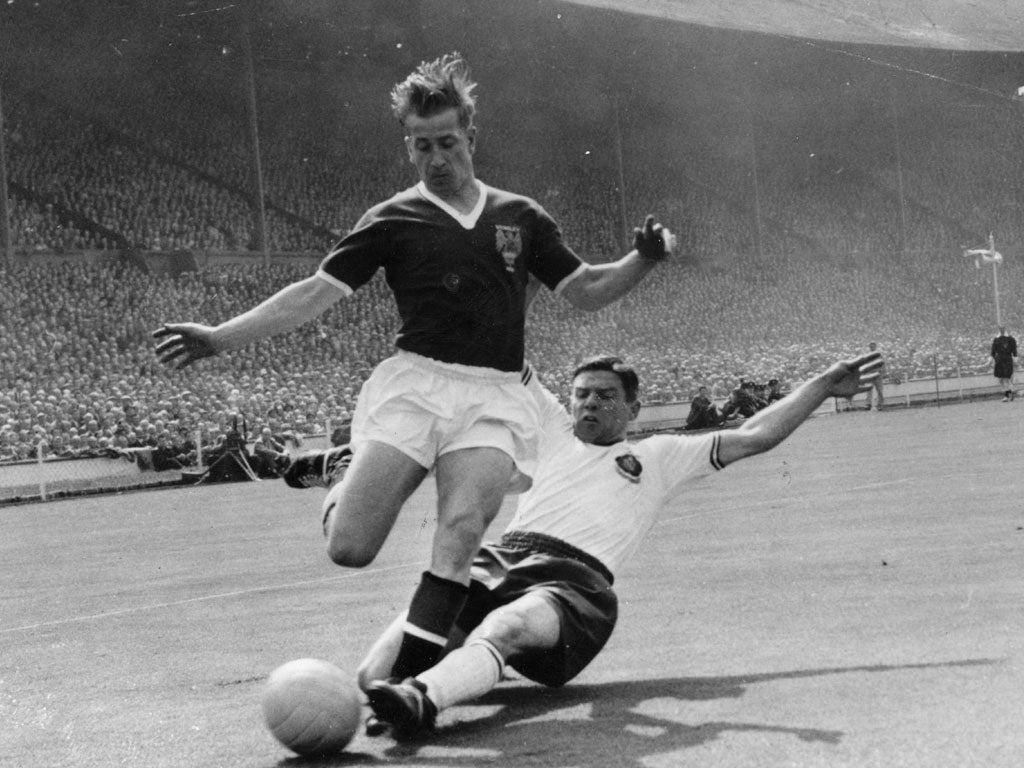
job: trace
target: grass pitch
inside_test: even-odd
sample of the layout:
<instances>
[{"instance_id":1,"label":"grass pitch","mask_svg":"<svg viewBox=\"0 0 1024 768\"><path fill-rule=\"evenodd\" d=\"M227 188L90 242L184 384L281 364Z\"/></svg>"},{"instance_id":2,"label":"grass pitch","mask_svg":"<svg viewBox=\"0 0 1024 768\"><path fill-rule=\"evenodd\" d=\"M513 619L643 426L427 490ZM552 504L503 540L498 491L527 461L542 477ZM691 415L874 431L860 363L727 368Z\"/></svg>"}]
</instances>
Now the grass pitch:
<instances>
[{"instance_id":1,"label":"grass pitch","mask_svg":"<svg viewBox=\"0 0 1024 768\"><path fill-rule=\"evenodd\" d=\"M210 486L66 500L0 510L0 766L148 767L324 765L469 766L1008 766L1024 765L1024 476L1018 471L1024 405L992 402L815 418L773 452L736 465L695 487L665 514L635 560L616 576L623 616L605 652L572 685L552 691L513 679L477 703L444 712L436 738L415 748L358 735L345 755L330 761L301 761L280 747L262 725L258 697L268 671L293 657L320 656L351 672L378 632L404 607L425 564L433 531L433 491L427 486L416 494L376 562L362 571L339 569L326 559L319 530L319 491L292 491L279 482Z\"/></svg>"}]
</instances>

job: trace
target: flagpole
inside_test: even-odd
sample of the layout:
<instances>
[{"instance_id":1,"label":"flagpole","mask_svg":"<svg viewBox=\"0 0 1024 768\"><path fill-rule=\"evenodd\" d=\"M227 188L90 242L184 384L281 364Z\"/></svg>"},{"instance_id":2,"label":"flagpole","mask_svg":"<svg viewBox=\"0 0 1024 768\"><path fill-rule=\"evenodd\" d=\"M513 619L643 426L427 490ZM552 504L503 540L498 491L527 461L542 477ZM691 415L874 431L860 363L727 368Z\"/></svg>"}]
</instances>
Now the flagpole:
<instances>
[{"instance_id":1,"label":"flagpole","mask_svg":"<svg viewBox=\"0 0 1024 768\"><path fill-rule=\"evenodd\" d=\"M1001 328L1002 326L999 298L998 280L997 273L997 265L994 261L992 265L993 273L993 280L995 307L995 312L997 324L997 327Z\"/></svg>"},{"instance_id":2,"label":"flagpole","mask_svg":"<svg viewBox=\"0 0 1024 768\"><path fill-rule=\"evenodd\" d=\"M998 265L998 261L993 259L992 264L995 313L996 318L997 328L1002 328L1000 305L999 300L998 277L997 269ZM990 232L989 241L989 247L990 251L995 252L993 235Z\"/></svg>"},{"instance_id":3,"label":"flagpole","mask_svg":"<svg viewBox=\"0 0 1024 768\"><path fill-rule=\"evenodd\" d=\"M994 235L990 233L988 239L988 248L970 248L963 251L964 256L974 256L976 268L980 269L982 262L990 263L993 271L993 290L996 322L998 327L1002 329L1002 322L999 298L998 275L998 267L1002 262L1003 256L995 250Z\"/></svg>"}]
</instances>

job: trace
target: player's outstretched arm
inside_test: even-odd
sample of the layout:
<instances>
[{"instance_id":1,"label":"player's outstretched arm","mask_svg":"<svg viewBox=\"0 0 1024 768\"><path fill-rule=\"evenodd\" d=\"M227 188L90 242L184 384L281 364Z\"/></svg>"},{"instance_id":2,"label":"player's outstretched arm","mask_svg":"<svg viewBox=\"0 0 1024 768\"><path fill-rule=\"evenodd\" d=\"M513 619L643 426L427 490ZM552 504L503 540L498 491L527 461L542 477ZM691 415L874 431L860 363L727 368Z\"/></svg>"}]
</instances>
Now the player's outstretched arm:
<instances>
[{"instance_id":1,"label":"player's outstretched arm","mask_svg":"<svg viewBox=\"0 0 1024 768\"><path fill-rule=\"evenodd\" d=\"M882 371L882 355L876 351L854 359L835 363L823 373L806 382L788 395L755 415L737 429L721 432L718 458L724 465L743 458L768 451L783 441L829 397L850 397L869 390Z\"/></svg>"},{"instance_id":2,"label":"player's outstretched arm","mask_svg":"<svg viewBox=\"0 0 1024 768\"><path fill-rule=\"evenodd\" d=\"M215 327L193 323L166 324L153 332L152 336L160 341L156 348L157 357L162 362L174 368L183 368L199 360L222 352L240 348L260 339L292 330L320 315L344 295L343 291L334 285L314 275L304 280L289 285L254 308Z\"/></svg>"},{"instance_id":3,"label":"player's outstretched arm","mask_svg":"<svg viewBox=\"0 0 1024 768\"><path fill-rule=\"evenodd\" d=\"M562 295L572 304L578 308L591 311L600 309L619 299L635 287L657 263L666 259L671 254L674 239L670 232L660 224L656 225L654 215L648 215L643 226L634 230L634 249L617 261L610 264L590 264L563 289Z\"/></svg>"},{"instance_id":4,"label":"player's outstretched arm","mask_svg":"<svg viewBox=\"0 0 1024 768\"><path fill-rule=\"evenodd\" d=\"M193 323L178 323L176 324L165 324L151 333L154 338L160 340L155 349L159 361L174 368L183 368L201 359L215 355L219 350L214 347L213 337L214 327Z\"/></svg>"}]
</instances>

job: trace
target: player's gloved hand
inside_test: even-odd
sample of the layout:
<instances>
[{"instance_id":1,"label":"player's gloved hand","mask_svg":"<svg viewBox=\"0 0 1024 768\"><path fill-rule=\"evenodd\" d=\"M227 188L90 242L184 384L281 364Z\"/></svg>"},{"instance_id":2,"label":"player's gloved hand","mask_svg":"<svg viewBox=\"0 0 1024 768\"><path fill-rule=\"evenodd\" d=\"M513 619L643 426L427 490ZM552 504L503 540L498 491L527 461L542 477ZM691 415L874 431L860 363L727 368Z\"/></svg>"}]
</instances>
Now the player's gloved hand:
<instances>
[{"instance_id":1,"label":"player's gloved hand","mask_svg":"<svg viewBox=\"0 0 1024 768\"><path fill-rule=\"evenodd\" d=\"M160 362L177 369L183 368L203 358L212 356L217 353L212 337L213 327L192 323L181 324L166 324L151 333L154 339L165 339L157 345L155 351Z\"/></svg>"},{"instance_id":2,"label":"player's gloved hand","mask_svg":"<svg viewBox=\"0 0 1024 768\"><path fill-rule=\"evenodd\" d=\"M674 244L674 237L668 229L659 224L655 224L653 215L647 215L643 227L634 228L634 236L633 247L643 259L656 262L664 260L672 251Z\"/></svg>"}]
</instances>

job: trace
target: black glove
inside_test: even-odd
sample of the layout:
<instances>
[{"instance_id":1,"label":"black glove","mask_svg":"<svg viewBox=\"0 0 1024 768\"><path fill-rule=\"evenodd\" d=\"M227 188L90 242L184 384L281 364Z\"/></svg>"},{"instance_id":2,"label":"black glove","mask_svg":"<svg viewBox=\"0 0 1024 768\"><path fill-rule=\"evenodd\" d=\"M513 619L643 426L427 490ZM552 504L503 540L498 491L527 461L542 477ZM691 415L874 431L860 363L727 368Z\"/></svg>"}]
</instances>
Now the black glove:
<instances>
[{"instance_id":1,"label":"black glove","mask_svg":"<svg viewBox=\"0 0 1024 768\"><path fill-rule=\"evenodd\" d=\"M673 238L670 232L660 224L654 224L654 215L647 215L643 228L635 228L633 247L643 259L656 262L663 260L671 253Z\"/></svg>"}]
</instances>

